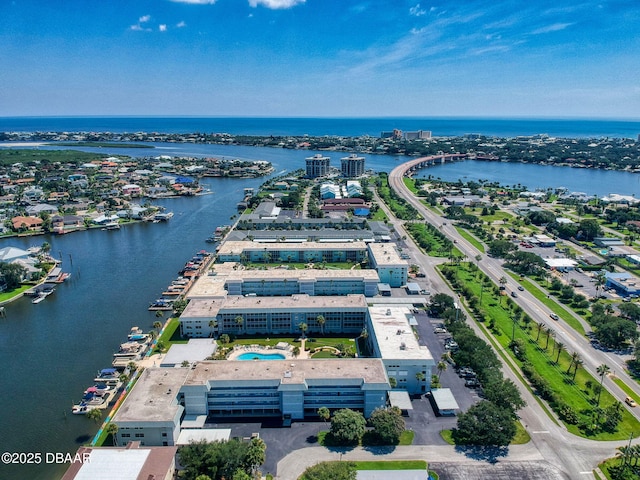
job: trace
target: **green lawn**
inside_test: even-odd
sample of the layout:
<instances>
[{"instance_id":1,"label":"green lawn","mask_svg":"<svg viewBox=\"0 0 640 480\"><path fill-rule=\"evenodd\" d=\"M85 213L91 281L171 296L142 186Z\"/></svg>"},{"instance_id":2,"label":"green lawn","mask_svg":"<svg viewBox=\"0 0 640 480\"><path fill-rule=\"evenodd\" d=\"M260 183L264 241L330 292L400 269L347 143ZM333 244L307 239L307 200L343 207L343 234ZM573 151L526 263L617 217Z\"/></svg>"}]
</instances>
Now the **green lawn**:
<instances>
[{"instance_id":1,"label":"green lawn","mask_svg":"<svg viewBox=\"0 0 640 480\"><path fill-rule=\"evenodd\" d=\"M33 287L33 285L23 285L18 288L8 292L4 292L0 293L0 303L8 301L21 294L27 290Z\"/></svg>"},{"instance_id":2,"label":"green lawn","mask_svg":"<svg viewBox=\"0 0 640 480\"><path fill-rule=\"evenodd\" d=\"M401 434L398 445L403 446L412 445L414 439L415 433L411 430L406 430ZM330 446L326 444L326 438L329 433L329 430L324 430L319 432L317 436L318 440L318 444L324 446ZM329 426L329 423L326 423L327 427Z\"/></svg>"},{"instance_id":3,"label":"green lawn","mask_svg":"<svg viewBox=\"0 0 640 480\"><path fill-rule=\"evenodd\" d=\"M412 178L408 177L404 177L403 180L406 187L415 195L417 195L419 191L416 187L415 184L415 180Z\"/></svg>"},{"instance_id":4,"label":"green lawn","mask_svg":"<svg viewBox=\"0 0 640 480\"><path fill-rule=\"evenodd\" d=\"M585 331L583 325L572 315L563 308L552 298L548 298L546 293L541 290L535 285L527 279L521 279L517 274L509 274L516 280L539 301L549 308L550 313L555 313L575 330L582 335L585 335Z\"/></svg>"},{"instance_id":5,"label":"green lawn","mask_svg":"<svg viewBox=\"0 0 640 480\"><path fill-rule=\"evenodd\" d=\"M635 393L624 381L617 377L611 377L614 383L616 383L625 393L636 401L636 403L640 405L640 396Z\"/></svg>"},{"instance_id":6,"label":"green lawn","mask_svg":"<svg viewBox=\"0 0 640 480\"><path fill-rule=\"evenodd\" d=\"M173 344L185 344L189 341L181 337L179 328L180 324L179 319L176 317L170 319L166 325L162 334L158 339L158 344L161 340L167 349ZM156 347L154 354L155 353L159 353Z\"/></svg>"},{"instance_id":7,"label":"green lawn","mask_svg":"<svg viewBox=\"0 0 640 480\"><path fill-rule=\"evenodd\" d=\"M459 234L475 247L479 252L484 253L485 249L484 244L480 241L473 235L467 230L461 227L455 227Z\"/></svg>"},{"instance_id":8,"label":"green lawn","mask_svg":"<svg viewBox=\"0 0 640 480\"><path fill-rule=\"evenodd\" d=\"M427 462L422 460L404 460L402 461L358 461L354 462L357 470L427 470Z\"/></svg>"},{"instance_id":9,"label":"green lawn","mask_svg":"<svg viewBox=\"0 0 640 480\"><path fill-rule=\"evenodd\" d=\"M566 373L570 363L570 353L565 350L561 351L559 357L556 348L556 343L552 335L547 336L543 330L538 337L536 325L532 324L527 329L521 323L514 326L511 302L505 301L503 296L495 295L493 288L484 292L482 306L485 317L493 320L493 337L505 353L511 356L521 367L523 363L515 358L509 346L512 336L521 342L528 362L540 376L548 382L550 388L559 400L581 416L587 419L594 406L594 392L588 388L587 384L596 385L599 381L583 369L579 367L574 381L573 370L570 374ZM577 435L600 440L616 440L628 438L631 433L640 431L640 422L624 408L621 411L622 419L616 432L602 432L588 436L575 425L566 424L568 430ZM462 267L457 269L459 279L477 299L480 295L480 285L475 271L471 272ZM606 407L618 401L606 390L602 390L600 405ZM547 325L553 328L553 320Z\"/></svg>"},{"instance_id":10,"label":"green lawn","mask_svg":"<svg viewBox=\"0 0 640 480\"><path fill-rule=\"evenodd\" d=\"M381 221L383 222L388 219L387 215L385 213L382 208L378 208L372 216L371 220L376 221Z\"/></svg>"},{"instance_id":11,"label":"green lawn","mask_svg":"<svg viewBox=\"0 0 640 480\"><path fill-rule=\"evenodd\" d=\"M520 421L516 421L516 433L510 445L520 445L528 443L531 439L528 433ZM444 430L441 430L440 434L444 441L451 445L455 445L452 435L452 430L448 429Z\"/></svg>"}]
</instances>

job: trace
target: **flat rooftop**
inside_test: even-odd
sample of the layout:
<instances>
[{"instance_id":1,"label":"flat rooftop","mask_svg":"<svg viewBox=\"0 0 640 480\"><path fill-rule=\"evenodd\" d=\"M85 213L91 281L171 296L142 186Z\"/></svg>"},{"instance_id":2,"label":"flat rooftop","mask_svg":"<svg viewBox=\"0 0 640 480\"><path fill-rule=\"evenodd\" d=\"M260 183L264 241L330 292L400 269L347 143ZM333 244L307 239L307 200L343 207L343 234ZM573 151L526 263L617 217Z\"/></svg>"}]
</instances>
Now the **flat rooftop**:
<instances>
[{"instance_id":1,"label":"flat rooftop","mask_svg":"<svg viewBox=\"0 0 640 480\"><path fill-rule=\"evenodd\" d=\"M225 267L221 269L213 268L217 274L214 278L219 276L229 280L243 280L247 281L256 280L270 280L279 281L284 279L297 280L347 279L349 280L356 279L379 280L377 272L371 269L303 269L271 268L266 270L258 269L229 269ZM221 265L227 265L232 262L227 262Z\"/></svg>"},{"instance_id":2,"label":"flat rooftop","mask_svg":"<svg viewBox=\"0 0 640 480\"><path fill-rule=\"evenodd\" d=\"M362 379L367 383L388 383L386 372L381 359L358 359L319 359L251 361L211 361L199 362L194 369L190 369L185 385L203 385L212 380L221 381L255 381L276 380L283 384L301 384L308 380L327 380Z\"/></svg>"},{"instance_id":3,"label":"flat rooftop","mask_svg":"<svg viewBox=\"0 0 640 480\"><path fill-rule=\"evenodd\" d=\"M368 247L375 260L375 262L378 266L391 265L409 265L406 260L401 259L393 243L369 243Z\"/></svg>"},{"instance_id":4,"label":"flat rooftop","mask_svg":"<svg viewBox=\"0 0 640 480\"><path fill-rule=\"evenodd\" d=\"M369 313L372 325L381 355L383 359L397 359L428 360L433 361L433 356L428 348L419 344L409 323L409 318L413 316L410 309L407 307L392 305L386 306L375 306L369 307Z\"/></svg>"},{"instance_id":5,"label":"flat rooftop","mask_svg":"<svg viewBox=\"0 0 640 480\"><path fill-rule=\"evenodd\" d=\"M309 250L313 251L318 250L365 250L367 245L365 242L356 241L352 242L332 242L328 243L316 242L284 243L280 242L260 242L258 243L250 241L228 241L221 244L217 255L230 255L234 254L238 255L245 251L254 251L291 250Z\"/></svg>"},{"instance_id":6,"label":"flat rooftop","mask_svg":"<svg viewBox=\"0 0 640 480\"><path fill-rule=\"evenodd\" d=\"M163 421L172 422L179 407L176 403L176 395L185 381L190 370L189 368L164 368L157 367L146 369L142 374L112 420L116 423L127 422L139 422L141 418L150 421Z\"/></svg>"},{"instance_id":7,"label":"flat rooftop","mask_svg":"<svg viewBox=\"0 0 640 480\"><path fill-rule=\"evenodd\" d=\"M279 297L231 296L223 298L193 298L187 306L181 316L185 318L204 317L214 317L222 310L260 311L267 310L291 310L295 309L312 311L315 309L319 310L336 309L366 309L367 303L363 294L353 294L342 296L310 296L306 294L294 294L296 295Z\"/></svg>"}]
</instances>

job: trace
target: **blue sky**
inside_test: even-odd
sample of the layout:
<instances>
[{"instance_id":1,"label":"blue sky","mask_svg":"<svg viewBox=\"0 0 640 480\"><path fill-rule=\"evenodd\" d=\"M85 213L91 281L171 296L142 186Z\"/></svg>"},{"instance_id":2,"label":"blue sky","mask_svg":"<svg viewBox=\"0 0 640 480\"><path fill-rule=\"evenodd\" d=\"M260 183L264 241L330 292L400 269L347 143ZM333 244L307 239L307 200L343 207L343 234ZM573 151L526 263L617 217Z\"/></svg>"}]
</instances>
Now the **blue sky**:
<instances>
[{"instance_id":1,"label":"blue sky","mask_svg":"<svg viewBox=\"0 0 640 480\"><path fill-rule=\"evenodd\" d=\"M462 0L439 1L371 0L71 0L0 0L0 116L34 115L186 115L213 116L474 116L640 118L640 1L564 1Z\"/></svg>"}]
</instances>

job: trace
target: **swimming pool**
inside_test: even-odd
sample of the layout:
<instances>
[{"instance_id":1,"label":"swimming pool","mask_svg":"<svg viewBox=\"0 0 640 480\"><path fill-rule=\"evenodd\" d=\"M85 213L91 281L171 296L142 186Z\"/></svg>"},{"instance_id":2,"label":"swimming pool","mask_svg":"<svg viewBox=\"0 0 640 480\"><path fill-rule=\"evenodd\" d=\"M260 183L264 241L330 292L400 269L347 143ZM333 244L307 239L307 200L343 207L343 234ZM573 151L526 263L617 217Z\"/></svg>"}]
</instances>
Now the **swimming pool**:
<instances>
[{"instance_id":1,"label":"swimming pool","mask_svg":"<svg viewBox=\"0 0 640 480\"><path fill-rule=\"evenodd\" d=\"M271 353L265 354L267 353L251 352L243 353L236 358L236 360L242 360L240 361L249 360L282 360L286 358L283 354L277 353Z\"/></svg>"}]
</instances>

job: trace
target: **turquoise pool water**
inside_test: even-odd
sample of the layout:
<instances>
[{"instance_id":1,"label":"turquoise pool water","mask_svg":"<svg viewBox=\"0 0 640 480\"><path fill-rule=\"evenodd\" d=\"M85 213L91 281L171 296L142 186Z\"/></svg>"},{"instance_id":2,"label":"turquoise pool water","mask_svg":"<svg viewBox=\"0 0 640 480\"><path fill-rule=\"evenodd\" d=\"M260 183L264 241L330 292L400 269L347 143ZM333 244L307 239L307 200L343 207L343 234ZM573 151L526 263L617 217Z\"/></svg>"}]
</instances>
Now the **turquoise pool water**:
<instances>
[{"instance_id":1,"label":"turquoise pool water","mask_svg":"<svg viewBox=\"0 0 640 480\"><path fill-rule=\"evenodd\" d=\"M287 358L283 354L275 353L271 353L267 354L255 352L249 352L239 355L235 360L281 360Z\"/></svg>"}]
</instances>

